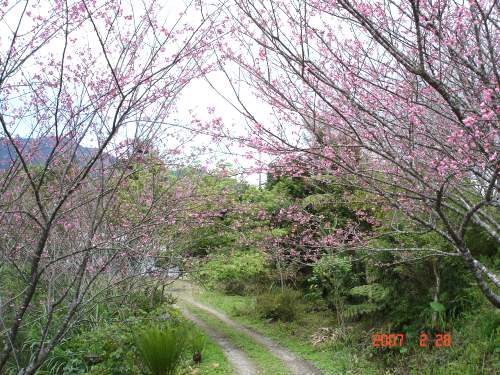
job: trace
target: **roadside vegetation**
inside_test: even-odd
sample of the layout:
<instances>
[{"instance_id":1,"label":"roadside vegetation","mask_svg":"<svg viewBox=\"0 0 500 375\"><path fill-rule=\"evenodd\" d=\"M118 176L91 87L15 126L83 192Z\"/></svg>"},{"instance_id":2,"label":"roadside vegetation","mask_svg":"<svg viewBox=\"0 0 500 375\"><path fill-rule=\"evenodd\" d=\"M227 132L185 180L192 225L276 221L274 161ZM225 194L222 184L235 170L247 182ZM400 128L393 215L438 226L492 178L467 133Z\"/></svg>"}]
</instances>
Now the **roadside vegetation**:
<instances>
[{"instance_id":1,"label":"roadside vegetation","mask_svg":"<svg viewBox=\"0 0 500 375\"><path fill-rule=\"evenodd\" d=\"M97 300L88 300L61 342L51 352L37 374L155 374L154 357L165 359L161 352L174 342L181 350L171 360L173 374L229 374L233 371L218 346L182 318L172 305L176 300L168 295L166 285L181 272L189 282L198 285L197 299L223 311L237 321L271 338L328 374L496 374L500 368L500 313L484 297L460 257L440 256L438 251L449 251L449 245L435 234L414 226L404 217L386 209L372 196L357 190L342 189L332 182L269 175L266 186L259 188L233 178L207 174L195 169L187 169L169 179L189 180L192 191L184 203L188 210L180 214L157 234L167 249L157 255L138 283L123 283L121 288L96 292ZM251 358L264 374L287 374L282 363L264 348L201 310L191 308L193 313L228 338ZM43 310L32 310L21 328L18 350L6 370L9 375L29 363L45 331L38 323ZM467 232L468 245L482 262L498 270L498 247L478 226ZM0 269L0 294L12 299L23 286L11 267L4 264ZM375 334L405 334L404 345L373 347ZM437 348L432 342L436 334L451 334L451 346ZM50 288L33 296L35 306L49 298ZM53 311L52 326L64 320L65 309ZM144 173L133 180L139 191L150 175ZM419 345L422 331L429 336L426 348ZM129 258L136 269L144 264ZM173 267L177 270L170 279L165 277ZM391 251L372 251L380 248L397 250ZM388 235L388 225L395 230Z\"/></svg>"},{"instance_id":2,"label":"roadside vegetation","mask_svg":"<svg viewBox=\"0 0 500 375\"><path fill-rule=\"evenodd\" d=\"M118 296L109 296L109 302L95 305L87 315L87 319L74 328L61 344L54 349L46 362L38 371L38 375L53 375L62 374L66 375L87 374L92 375L131 374L176 375L189 374L224 375L232 374L232 370L220 348L193 324L185 320L173 304L176 300L169 296L163 297L160 290L150 290L149 293L140 292L128 294L125 299ZM23 340L27 343L38 341L39 333L35 326L23 331ZM34 347L26 345L20 353L18 361L26 361ZM16 372L7 369L7 374Z\"/></svg>"},{"instance_id":3,"label":"roadside vegetation","mask_svg":"<svg viewBox=\"0 0 500 375\"><path fill-rule=\"evenodd\" d=\"M417 336L407 337L406 350L377 349L371 347L371 333L383 331L384 325L372 326L367 322L352 322L345 330L337 329L335 318L328 312L313 312L303 310L308 305L302 305L302 312L292 321L261 319L257 311L257 298L253 296L226 295L220 292L201 289L196 295L197 299L213 306L226 313L233 319L269 337L314 364L326 374L398 374L402 373L419 374L494 374L500 363L494 358L498 356L498 313L483 305L482 311L472 311L461 318L448 323L454 341L451 348L441 348L425 349L419 347L419 340ZM481 314L487 314L486 319L480 318Z\"/></svg>"},{"instance_id":4,"label":"roadside vegetation","mask_svg":"<svg viewBox=\"0 0 500 375\"><path fill-rule=\"evenodd\" d=\"M214 225L203 229L204 237L191 236L191 250L199 256L199 261L191 264L194 278L201 287L196 298L223 311L236 320L272 338L292 351L311 361L326 374L494 374L499 370L500 314L481 294L472 277L461 260L453 257L441 257L425 248L437 248L445 251L448 245L433 233L417 230L409 225L404 218L385 211L368 195L354 191L342 191L329 184L315 184L301 178L280 178L273 180L271 175L267 187L261 190L250 187L234 190L238 204ZM320 238L334 226L337 231L356 229L356 235L374 238L370 244L353 251L346 246L353 240L347 236L344 244L337 244L341 251L330 252L327 245L317 252L317 242L304 243L303 237ZM475 255L494 268L498 266L498 248L484 236L478 227L467 235ZM374 347L374 334L405 334L403 346ZM379 247L419 247L420 252L370 252L366 249L375 244ZM450 334L452 342L450 347L435 347L436 334ZM385 231L388 222L398 229L393 235L377 236ZM423 332L429 336L425 346L420 347ZM221 186L214 182L212 189L217 190ZM241 237L235 237L236 227Z\"/></svg>"}]
</instances>

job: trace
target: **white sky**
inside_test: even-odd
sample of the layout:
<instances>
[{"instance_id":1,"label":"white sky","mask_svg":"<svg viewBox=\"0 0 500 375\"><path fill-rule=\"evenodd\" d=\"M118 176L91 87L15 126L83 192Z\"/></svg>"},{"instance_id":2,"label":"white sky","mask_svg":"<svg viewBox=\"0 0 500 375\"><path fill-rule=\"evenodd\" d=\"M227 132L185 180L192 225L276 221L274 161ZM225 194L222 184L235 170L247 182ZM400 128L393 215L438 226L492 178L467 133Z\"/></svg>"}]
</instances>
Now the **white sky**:
<instances>
[{"instance_id":1,"label":"white sky","mask_svg":"<svg viewBox=\"0 0 500 375\"><path fill-rule=\"evenodd\" d=\"M178 99L176 118L171 120L189 123L192 117L192 110L200 120L213 118L208 113L209 106L215 108L215 114L221 117L226 126L230 127L233 135L243 134L245 130L245 118L213 90L205 79L198 79L189 84ZM250 166L251 162L247 159L238 155L244 151L233 146L230 149L223 147L216 147L215 153L210 153L201 158L203 163L211 165L216 165L218 161L224 160L236 167L245 168ZM21 8L25 2L20 2L14 10L0 20L0 56L4 56L8 46L5 41L11 39L6 35L11 35L16 25ZM209 74L207 78L224 96L231 97L232 92L223 74L219 72L214 72ZM186 0L172 0L166 3L165 8L167 19L173 20L172 15L177 15L184 7ZM52 6L52 1L42 1L40 2L31 2L28 8L35 12L38 6L42 13L49 12ZM190 146L195 147L205 146L214 148L214 143L207 137L196 137ZM257 102L251 95L247 95L249 107L262 108L262 104ZM78 38L81 43L88 43L88 36L78 31L71 36ZM198 14L187 15L184 22L196 24ZM62 40L58 40L51 47L52 51L62 50ZM258 180L258 175L247 175L244 179L255 184ZM26 136L27 129L17 128L17 135ZM133 7L140 6L141 2L130 1ZM25 72L30 70L28 65L23 68ZM92 146L92 142L87 141L86 146ZM27 19L26 27L29 27L29 19Z\"/></svg>"}]
</instances>

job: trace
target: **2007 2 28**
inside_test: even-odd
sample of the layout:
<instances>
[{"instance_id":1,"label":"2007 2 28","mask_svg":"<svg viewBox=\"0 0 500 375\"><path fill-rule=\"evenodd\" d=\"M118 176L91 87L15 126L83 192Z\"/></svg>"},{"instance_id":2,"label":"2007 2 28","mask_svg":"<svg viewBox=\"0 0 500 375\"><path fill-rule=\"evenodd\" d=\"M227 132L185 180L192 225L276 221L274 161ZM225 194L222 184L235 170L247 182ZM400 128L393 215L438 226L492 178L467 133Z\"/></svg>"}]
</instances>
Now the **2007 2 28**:
<instances>
[{"instance_id":1,"label":"2007 2 28","mask_svg":"<svg viewBox=\"0 0 500 375\"><path fill-rule=\"evenodd\" d=\"M377 333L372 335L372 347L403 347L405 340L405 334L402 333L390 334ZM422 347L434 346L435 347L451 347L452 339L450 334L446 333L440 333L433 336L423 332L419 336L419 346Z\"/></svg>"}]
</instances>

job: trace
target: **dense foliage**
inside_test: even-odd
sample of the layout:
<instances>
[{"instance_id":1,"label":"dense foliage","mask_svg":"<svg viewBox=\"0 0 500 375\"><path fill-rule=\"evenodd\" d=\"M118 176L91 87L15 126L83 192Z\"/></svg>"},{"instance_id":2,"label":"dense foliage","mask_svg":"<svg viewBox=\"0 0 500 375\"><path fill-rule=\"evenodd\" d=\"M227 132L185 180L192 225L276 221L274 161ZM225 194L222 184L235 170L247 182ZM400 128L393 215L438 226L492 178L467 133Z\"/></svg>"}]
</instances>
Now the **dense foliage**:
<instances>
[{"instance_id":1,"label":"dense foliage","mask_svg":"<svg viewBox=\"0 0 500 375\"><path fill-rule=\"evenodd\" d=\"M486 373L499 364L494 360L500 321L498 312L491 308L475 286L475 281L461 258L436 255L434 249L447 250L450 245L434 233L422 229L418 231L403 218L383 208L371 195L355 190L342 190L332 180L318 184L313 179L280 177L270 180L265 189L258 190L251 187L235 192L239 197L232 216L226 219L226 228L237 228L246 241L242 243L235 241L228 243L222 238L210 251L209 260L193 264L202 285L231 295L256 296L251 305L237 313L257 317L271 324L281 321L290 324L308 319L309 314L328 314L335 322L330 328L320 327L316 337L319 342L331 340L337 344L344 342L361 348L367 358L373 357L388 367L401 368L417 366L415 360L434 367L436 357L429 353L427 361L417 347L376 350L370 347L370 335L375 332L404 333L409 341L415 343L421 333L453 332L457 344L467 348L466 358L473 362L469 368L466 360L450 365L454 373L473 373L482 360ZM480 242L481 232L477 227L470 245L476 255L492 268L498 267L498 249L492 250L488 241ZM473 325L464 324L474 313L485 317L481 332L472 334ZM441 366L453 363L455 356L445 351ZM373 251L376 249L412 248L407 251ZM466 337L477 341L477 347L466 343ZM386 225L397 229L388 235ZM336 241L325 242L333 233ZM256 211L258 218L249 214Z\"/></svg>"}]
</instances>

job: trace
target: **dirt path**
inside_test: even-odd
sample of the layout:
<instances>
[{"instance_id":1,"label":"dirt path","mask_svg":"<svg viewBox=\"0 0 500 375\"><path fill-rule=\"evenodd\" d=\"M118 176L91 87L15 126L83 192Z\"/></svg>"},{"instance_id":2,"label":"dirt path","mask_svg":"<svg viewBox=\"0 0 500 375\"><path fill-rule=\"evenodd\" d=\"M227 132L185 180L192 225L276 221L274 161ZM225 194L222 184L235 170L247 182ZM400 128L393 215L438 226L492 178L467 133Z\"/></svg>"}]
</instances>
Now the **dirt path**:
<instances>
[{"instance_id":1,"label":"dirt path","mask_svg":"<svg viewBox=\"0 0 500 375\"><path fill-rule=\"evenodd\" d=\"M250 358L242 351L238 349L232 344L228 338L208 326L205 322L198 318L185 308L178 306L185 317L193 322L218 344L229 362L232 366L236 375L255 375L259 373L256 366Z\"/></svg>"},{"instance_id":2,"label":"dirt path","mask_svg":"<svg viewBox=\"0 0 500 375\"><path fill-rule=\"evenodd\" d=\"M279 358L290 371L293 375L322 375L322 372L307 361L300 358L296 355L267 337L260 334L232 320L228 316L213 308L195 300L192 289L188 287L176 289L179 298L188 303L211 314L223 322L223 323L239 332L247 335L253 339L254 341L263 346L276 357Z\"/></svg>"}]
</instances>

